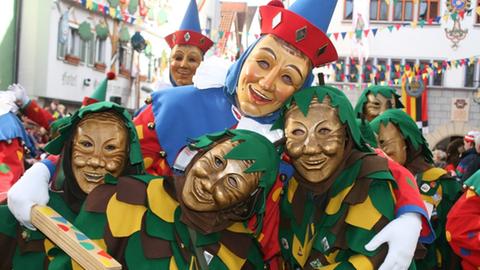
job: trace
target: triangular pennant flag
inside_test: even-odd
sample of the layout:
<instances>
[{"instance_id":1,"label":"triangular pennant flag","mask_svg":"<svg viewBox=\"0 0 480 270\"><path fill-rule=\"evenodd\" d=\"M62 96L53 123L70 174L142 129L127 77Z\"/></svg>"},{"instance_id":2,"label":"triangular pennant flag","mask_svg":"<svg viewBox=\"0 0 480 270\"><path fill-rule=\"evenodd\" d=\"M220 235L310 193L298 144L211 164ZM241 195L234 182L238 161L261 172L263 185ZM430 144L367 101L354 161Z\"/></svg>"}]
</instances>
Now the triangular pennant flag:
<instances>
[{"instance_id":1,"label":"triangular pennant flag","mask_svg":"<svg viewBox=\"0 0 480 270\"><path fill-rule=\"evenodd\" d=\"M336 41L338 39L339 33L337 32L338 33L333 33L333 35Z\"/></svg>"},{"instance_id":2,"label":"triangular pennant flag","mask_svg":"<svg viewBox=\"0 0 480 270\"><path fill-rule=\"evenodd\" d=\"M331 33L327 33L327 37L330 38L332 34Z\"/></svg>"},{"instance_id":3,"label":"triangular pennant flag","mask_svg":"<svg viewBox=\"0 0 480 270\"><path fill-rule=\"evenodd\" d=\"M433 18L429 18L427 22L428 25L432 25L433 23Z\"/></svg>"},{"instance_id":4,"label":"triangular pennant flag","mask_svg":"<svg viewBox=\"0 0 480 270\"><path fill-rule=\"evenodd\" d=\"M435 18L435 22L438 23L440 22L441 18L441 16L438 16Z\"/></svg>"},{"instance_id":5,"label":"triangular pennant flag","mask_svg":"<svg viewBox=\"0 0 480 270\"><path fill-rule=\"evenodd\" d=\"M365 37L368 37L368 32L369 34L370 29L365 29L367 30L364 30Z\"/></svg>"},{"instance_id":6,"label":"triangular pennant flag","mask_svg":"<svg viewBox=\"0 0 480 270\"><path fill-rule=\"evenodd\" d=\"M379 28L373 28L372 30L371 28L373 36L375 37L377 33L378 29Z\"/></svg>"},{"instance_id":7,"label":"triangular pennant flag","mask_svg":"<svg viewBox=\"0 0 480 270\"><path fill-rule=\"evenodd\" d=\"M390 32L392 32L394 27L395 26L391 25L387 27Z\"/></svg>"},{"instance_id":8,"label":"triangular pennant flag","mask_svg":"<svg viewBox=\"0 0 480 270\"><path fill-rule=\"evenodd\" d=\"M425 19L424 21L423 19L419 21L420 28L421 26L423 28L425 24Z\"/></svg>"},{"instance_id":9,"label":"triangular pennant flag","mask_svg":"<svg viewBox=\"0 0 480 270\"><path fill-rule=\"evenodd\" d=\"M449 16L450 15L446 14L444 15L443 16L443 20L444 22L448 22Z\"/></svg>"},{"instance_id":10,"label":"triangular pennant flag","mask_svg":"<svg viewBox=\"0 0 480 270\"><path fill-rule=\"evenodd\" d=\"M457 13L455 13L457 12L453 13L449 16L453 19L452 20L456 21L457 17Z\"/></svg>"},{"instance_id":11,"label":"triangular pennant flag","mask_svg":"<svg viewBox=\"0 0 480 270\"><path fill-rule=\"evenodd\" d=\"M345 35L346 37L347 32L341 32L342 38L345 39Z\"/></svg>"},{"instance_id":12,"label":"triangular pennant flag","mask_svg":"<svg viewBox=\"0 0 480 270\"><path fill-rule=\"evenodd\" d=\"M352 38L354 34L354 32L348 32L348 38L351 39L352 39ZM360 31L360 33L361 33L361 32Z\"/></svg>"},{"instance_id":13,"label":"triangular pennant flag","mask_svg":"<svg viewBox=\"0 0 480 270\"><path fill-rule=\"evenodd\" d=\"M397 30L399 30L401 26L401 24L396 24L395 26Z\"/></svg>"},{"instance_id":14,"label":"triangular pennant flag","mask_svg":"<svg viewBox=\"0 0 480 270\"><path fill-rule=\"evenodd\" d=\"M463 10L459 12L459 15L461 19L464 19L465 11Z\"/></svg>"}]
</instances>

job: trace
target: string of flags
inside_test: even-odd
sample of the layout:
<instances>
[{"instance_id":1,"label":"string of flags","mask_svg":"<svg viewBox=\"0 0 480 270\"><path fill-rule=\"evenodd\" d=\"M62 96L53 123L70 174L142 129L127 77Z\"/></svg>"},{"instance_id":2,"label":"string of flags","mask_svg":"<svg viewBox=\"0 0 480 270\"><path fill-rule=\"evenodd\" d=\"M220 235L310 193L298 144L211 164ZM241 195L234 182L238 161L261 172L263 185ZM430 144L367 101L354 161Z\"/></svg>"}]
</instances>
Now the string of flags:
<instances>
[{"instance_id":1,"label":"string of flags","mask_svg":"<svg viewBox=\"0 0 480 270\"><path fill-rule=\"evenodd\" d=\"M111 18L121 20L127 23L134 24L135 24L136 21L138 17L134 15L129 13L127 9L126 9L122 11L119 6L115 7L115 8L110 6L109 4L100 4L93 0L74 0L83 7L89 10L96 12L98 12L106 16L110 16Z\"/></svg>"},{"instance_id":2,"label":"string of flags","mask_svg":"<svg viewBox=\"0 0 480 270\"><path fill-rule=\"evenodd\" d=\"M335 81L344 81L347 79L353 82L357 82L361 76L363 82L368 80L372 82L376 80L380 82L381 85L387 85L391 86L400 84L401 80L404 76L410 80L414 79L428 79L431 77L436 77L440 75L448 69L474 65L476 63L480 64L480 56L473 56L465 58L452 60L443 60L433 61L433 63L424 63L411 65L409 64L377 65L367 64L362 65L356 62L356 58L350 58L350 63L348 64L339 61L326 66L335 70ZM390 80L385 80L387 72L390 74ZM350 72L346 74L346 67L349 67ZM361 85L371 85L371 83L365 83ZM355 67L352 71L351 66Z\"/></svg>"}]
</instances>

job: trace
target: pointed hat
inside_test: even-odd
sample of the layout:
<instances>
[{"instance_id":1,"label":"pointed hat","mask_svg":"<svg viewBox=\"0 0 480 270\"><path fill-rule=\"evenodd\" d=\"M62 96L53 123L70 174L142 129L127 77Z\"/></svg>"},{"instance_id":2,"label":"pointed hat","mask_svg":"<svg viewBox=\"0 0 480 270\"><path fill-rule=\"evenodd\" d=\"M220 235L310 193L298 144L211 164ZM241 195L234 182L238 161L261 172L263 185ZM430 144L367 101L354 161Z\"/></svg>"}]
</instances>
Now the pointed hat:
<instances>
[{"instance_id":1,"label":"pointed hat","mask_svg":"<svg viewBox=\"0 0 480 270\"><path fill-rule=\"evenodd\" d=\"M176 45L192 45L198 47L204 54L213 45L213 41L206 36L201 33L200 23L198 14L198 10L196 0L191 0L185 14L179 30L165 37L165 39L171 49Z\"/></svg>"},{"instance_id":2,"label":"pointed hat","mask_svg":"<svg viewBox=\"0 0 480 270\"><path fill-rule=\"evenodd\" d=\"M327 30L338 0L298 0L287 9L285 9L279 0L273 0L268 5L260 7L261 23L261 30L262 34L271 34L285 41L301 51L311 60L314 68L339 59L336 50L330 39L325 34Z\"/></svg>"},{"instance_id":3,"label":"pointed hat","mask_svg":"<svg viewBox=\"0 0 480 270\"><path fill-rule=\"evenodd\" d=\"M106 95L108 83L109 80L111 80L115 79L115 73L111 72L108 72L106 78L99 84L90 97L84 97L83 101L82 102L82 106L86 106L97 102L105 101L106 99Z\"/></svg>"}]
</instances>

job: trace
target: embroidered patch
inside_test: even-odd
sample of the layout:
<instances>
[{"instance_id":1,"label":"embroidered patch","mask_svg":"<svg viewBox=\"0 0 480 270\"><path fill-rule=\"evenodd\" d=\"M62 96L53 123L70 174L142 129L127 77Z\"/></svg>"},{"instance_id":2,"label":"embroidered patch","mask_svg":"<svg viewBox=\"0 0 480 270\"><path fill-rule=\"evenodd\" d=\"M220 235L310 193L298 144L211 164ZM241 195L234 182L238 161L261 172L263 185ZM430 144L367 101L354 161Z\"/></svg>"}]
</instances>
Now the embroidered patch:
<instances>
[{"instance_id":1,"label":"embroidered patch","mask_svg":"<svg viewBox=\"0 0 480 270\"><path fill-rule=\"evenodd\" d=\"M184 36L185 41L188 42L190 40L191 36L189 32L186 32Z\"/></svg>"},{"instance_id":2,"label":"embroidered patch","mask_svg":"<svg viewBox=\"0 0 480 270\"><path fill-rule=\"evenodd\" d=\"M289 249L289 245L287 239L283 238L281 238L281 242L284 249L288 250Z\"/></svg>"},{"instance_id":3,"label":"embroidered patch","mask_svg":"<svg viewBox=\"0 0 480 270\"><path fill-rule=\"evenodd\" d=\"M321 241L322 246L325 252L326 251L329 249L330 249L330 248L327 237L324 237Z\"/></svg>"},{"instance_id":4,"label":"embroidered patch","mask_svg":"<svg viewBox=\"0 0 480 270\"><path fill-rule=\"evenodd\" d=\"M315 260L310 262L310 266L314 269L319 269L323 266L319 259L318 258Z\"/></svg>"},{"instance_id":5,"label":"embroidered patch","mask_svg":"<svg viewBox=\"0 0 480 270\"><path fill-rule=\"evenodd\" d=\"M210 263L214 256L210 253L206 251L203 252L206 262L207 262L208 265Z\"/></svg>"},{"instance_id":6,"label":"embroidered patch","mask_svg":"<svg viewBox=\"0 0 480 270\"><path fill-rule=\"evenodd\" d=\"M426 193L427 192L430 190L430 186L426 183L425 183L423 184L422 184L420 188L422 192Z\"/></svg>"}]
</instances>

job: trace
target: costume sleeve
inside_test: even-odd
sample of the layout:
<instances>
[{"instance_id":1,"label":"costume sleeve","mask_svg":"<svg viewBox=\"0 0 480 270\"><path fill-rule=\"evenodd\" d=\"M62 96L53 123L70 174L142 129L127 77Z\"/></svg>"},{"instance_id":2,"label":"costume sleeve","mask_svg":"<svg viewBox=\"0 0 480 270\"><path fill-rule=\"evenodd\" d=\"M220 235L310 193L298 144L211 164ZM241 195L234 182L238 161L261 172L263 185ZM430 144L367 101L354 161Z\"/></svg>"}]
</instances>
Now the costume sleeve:
<instances>
[{"instance_id":1,"label":"costume sleeve","mask_svg":"<svg viewBox=\"0 0 480 270\"><path fill-rule=\"evenodd\" d=\"M468 270L479 269L480 265L480 197L472 190L467 190L455 204L448 213L446 227L446 234L447 240L453 250L462 260L462 268Z\"/></svg>"},{"instance_id":2,"label":"costume sleeve","mask_svg":"<svg viewBox=\"0 0 480 270\"><path fill-rule=\"evenodd\" d=\"M23 111L26 116L33 121L43 127L47 130L49 130L50 126L50 125L55 119L52 114L51 114L47 111L39 106L35 100L31 100L27 106L23 108Z\"/></svg>"},{"instance_id":3,"label":"costume sleeve","mask_svg":"<svg viewBox=\"0 0 480 270\"><path fill-rule=\"evenodd\" d=\"M6 200L6 193L15 182L20 178L24 171L23 154L24 154L20 139L16 138L6 141L0 141L0 202Z\"/></svg>"},{"instance_id":4,"label":"costume sleeve","mask_svg":"<svg viewBox=\"0 0 480 270\"><path fill-rule=\"evenodd\" d=\"M171 176L172 172L166 158L165 152L162 148L159 142L155 129L155 122L151 104L141 111L133 121L134 122L139 139L145 167L147 173L155 175L167 176Z\"/></svg>"}]
</instances>

